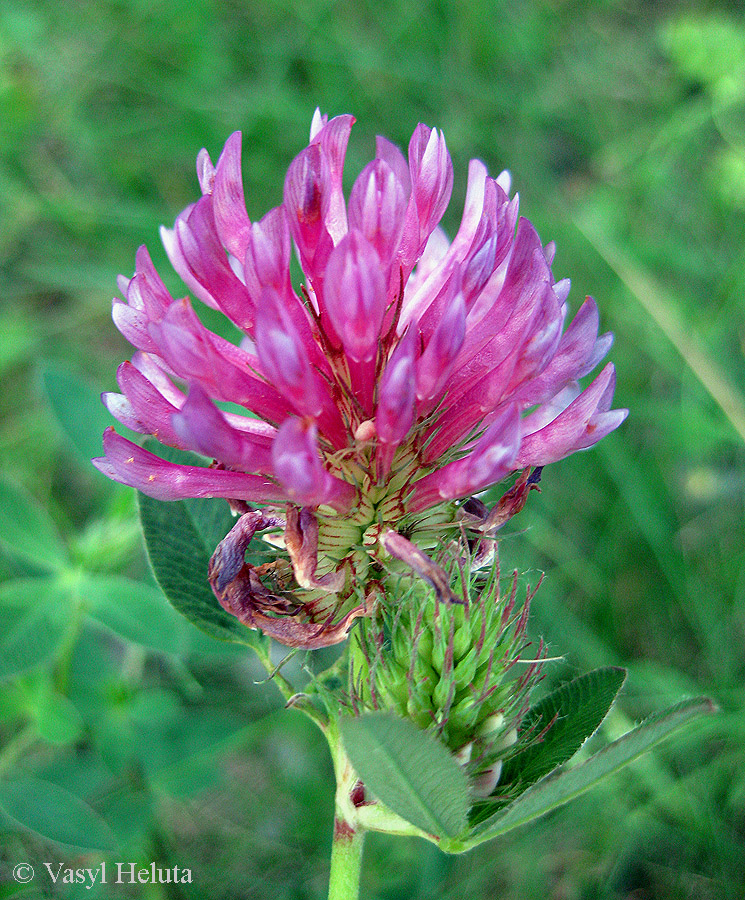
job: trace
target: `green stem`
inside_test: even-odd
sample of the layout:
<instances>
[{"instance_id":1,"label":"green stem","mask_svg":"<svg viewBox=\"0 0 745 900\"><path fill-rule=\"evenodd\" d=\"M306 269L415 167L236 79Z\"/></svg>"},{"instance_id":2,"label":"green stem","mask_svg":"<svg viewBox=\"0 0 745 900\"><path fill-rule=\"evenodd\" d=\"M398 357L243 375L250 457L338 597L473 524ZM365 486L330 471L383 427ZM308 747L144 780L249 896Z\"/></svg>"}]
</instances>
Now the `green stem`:
<instances>
[{"instance_id":1,"label":"green stem","mask_svg":"<svg viewBox=\"0 0 745 900\"><path fill-rule=\"evenodd\" d=\"M308 701L304 694L298 694L291 683L281 673L279 669L272 661L269 653L260 648L254 648L261 663L269 676L269 680L273 682L287 702L286 706L298 709L306 715L325 733L327 722L326 717ZM304 698L308 702L303 702Z\"/></svg>"},{"instance_id":2,"label":"green stem","mask_svg":"<svg viewBox=\"0 0 745 900\"><path fill-rule=\"evenodd\" d=\"M334 822L334 831L332 847L329 890L328 900L358 900L364 838L365 832L361 830L355 830L353 826L337 815Z\"/></svg>"},{"instance_id":3,"label":"green stem","mask_svg":"<svg viewBox=\"0 0 745 900\"><path fill-rule=\"evenodd\" d=\"M282 694L285 700L289 700L296 692L291 683L284 677L271 660L269 653L257 647L255 651L260 661L270 677Z\"/></svg>"},{"instance_id":4,"label":"green stem","mask_svg":"<svg viewBox=\"0 0 745 900\"><path fill-rule=\"evenodd\" d=\"M67 694L72 659L82 628L86 610L85 605L79 594L79 588L75 587L76 595L72 614L70 618L58 653L54 676L55 686L58 692L63 695Z\"/></svg>"}]
</instances>

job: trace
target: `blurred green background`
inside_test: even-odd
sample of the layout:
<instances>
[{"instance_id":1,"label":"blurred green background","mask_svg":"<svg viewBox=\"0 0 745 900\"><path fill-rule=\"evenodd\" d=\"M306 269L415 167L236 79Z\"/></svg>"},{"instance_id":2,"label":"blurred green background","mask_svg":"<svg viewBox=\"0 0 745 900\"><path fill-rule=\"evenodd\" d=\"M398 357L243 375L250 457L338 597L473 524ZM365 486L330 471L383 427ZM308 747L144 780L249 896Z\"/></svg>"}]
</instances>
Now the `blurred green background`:
<instances>
[{"instance_id":1,"label":"blurred green background","mask_svg":"<svg viewBox=\"0 0 745 900\"><path fill-rule=\"evenodd\" d=\"M745 453L745 22L739 3L385 0L375 2L151 0L0 0L0 897L320 898L326 889L333 795L331 766L320 734L298 713L284 713L245 649L215 643L172 613L147 573L132 492L109 483L89 467L109 418L97 400L130 350L109 321L116 273L132 273L136 246L146 241L159 268L167 271L156 231L198 195L193 160L204 145L215 159L229 133L242 129L247 207L255 219L281 200L284 169L305 143L313 108L358 117L346 163L348 183L371 155L376 132L405 146L417 121L443 128L454 160L457 186L444 224L452 234L459 221L468 158L480 156L494 174L509 167L525 213L558 249L554 271L573 280L573 309L588 292L598 298L603 328L616 332L617 404L632 409L625 426L593 450L552 466L500 548L504 567L547 578L534 603L534 629L564 661L550 664L546 682L602 664L625 664L631 671L622 701L603 727L612 738L645 714L687 695L709 694L723 711L548 818L463 857L447 857L418 841L371 836L361 888L365 898L614 898L736 898L745 896ZM192 886L52 887L43 872L25 889L9 876L17 862L98 865L102 858L191 867Z\"/></svg>"}]
</instances>

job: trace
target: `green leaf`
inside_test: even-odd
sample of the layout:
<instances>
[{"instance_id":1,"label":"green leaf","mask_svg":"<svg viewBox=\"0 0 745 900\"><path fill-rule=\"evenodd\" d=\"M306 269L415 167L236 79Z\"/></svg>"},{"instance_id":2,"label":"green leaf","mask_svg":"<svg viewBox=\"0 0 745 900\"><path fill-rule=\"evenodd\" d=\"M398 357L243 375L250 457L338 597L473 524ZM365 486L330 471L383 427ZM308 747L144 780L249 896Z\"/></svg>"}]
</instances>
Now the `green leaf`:
<instances>
[{"instance_id":1,"label":"green leaf","mask_svg":"<svg viewBox=\"0 0 745 900\"><path fill-rule=\"evenodd\" d=\"M217 542L212 543L213 536L221 532L223 537L234 523L227 504L219 500L197 500L164 502L139 494L139 508L148 556L157 581L166 597L175 609L200 629L216 638L256 646L257 635L221 608L208 583L208 564Z\"/></svg>"},{"instance_id":2,"label":"green leaf","mask_svg":"<svg viewBox=\"0 0 745 900\"><path fill-rule=\"evenodd\" d=\"M583 675L563 685L544 698L528 711L521 724L521 732L529 729L537 736L547 729L543 737L506 763L501 785L516 783L526 788L572 757L597 729L605 718L625 680L626 672L622 668L608 667L598 669Z\"/></svg>"},{"instance_id":3,"label":"green leaf","mask_svg":"<svg viewBox=\"0 0 745 900\"><path fill-rule=\"evenodd\" d=\"M86 601L91 617L128 641L169 654L177 654L180 646L180 620L174 614L172 609L166 602L161 591L150 585L115 576L85 576L81 579L79 591Z\"/></svg>"},{"instance_id":4,"label":"green leaf","mask_svg":"<svg viewBox=\"0 0 745 900\"><path fill-rule=\"evenodd\" d=\"M116 849L116 840L110 828L83 800L51 782L30 778L0 783L0 807L7 816L21 826L46 838L66 846L87 850L105 851Z\"/></svg>"},{"instance_id":5,"label":"green leaf","mask_svg":"<svg viewBox=\"0 0 745 900\"><path fill-rule=\"evenodd\" d=\"M463 832L467 825L466 819L469 800L469 786L466 776L445 747L435 737L420 730L411 722L387 713L378 712L341 720L340 724L344 747L354 767L368 788L391 810L425 832L442 837L454 838Z\"/></svg>"},{"instance_id":6,"label":"green leaf","mask_svg":"<svg viewBox=\"0 0 745 900\"><path fill-rule=\"evenodd\" d=\"M71 608L69 593L56 581L41 578L10 581L0 587L0 678L16 675L44 664L53 656L64 636L66 621L70 618Z\"/></svg>"},{"instance_id":7,"label":"green leaf","mask_svg":"<svg viewBox=\"0 0 745 900\"><path fill-rule=\"evenodd\" d=\"M8 304L8 308L0 312L0 334L4 335L0 346L0 374L4 374L23 360L32 356L35 345L39 342L39 336L31 321L31 313L14 304Z\"/></svg>"},{"instance_id":8,"label":"green leaf","mask_svg":"<svg viewBox=\"0 0 745 900\"><path fill-rule=\"evenodd\" d=\"M126 779L115 792L110 792L101 798L100 807L120 843L137 846L147 846L148 836L158 827L154 818L152 809L155 799L149 791L129 785Z\"/></svg>"},{"instance_id":9,"label":"green leaf","mask_svg":"<svg viewBox=\"0 0 745 900\"><path fill-rule=\"evenodd\" d=\"M30 496L18 486L0 476L0 545L13 555L45 570L57 570L64 566L67 555L54 524L44 509Z\"/></svg>"},{"instance_id":10,"label":"green leaf","mask_svg":"<svg viewBox=\"0 0 745 900\"><path fill-rule=\"evenodd\" d=\"M81 734L83 727L82 718L73 703L65 696L59 693L55 688L50 677L46 676L42 680L36 693L31 711L36 720L36 725L40 736L49 743L60 745L73 744Z\"/></svg>"},{"instance_id":11,"label":"green leaf","mask_svg":"<svg viewBox=\"0 0 745 900\"><path fill-rule=\"evenodd\" d=\"M588 790L600 781L634 760L698 716L715 712L716 708L709 699L697 698L682 702L660 713L653 715L629 732L574 768L556 770L528 789L514 802L473 829L470 839L464 843L470 847L527 823L561 806Z\"/></svg>"},{"instance_id":12,"label":"green leaf","mask_svg":"<svg viewBox=\"0 0 745 900\"><path fill-rule=\"evenodd\" d=\"M101 401L100 392L82 378L61 367L46 363L41 370L41 382L55 417L63 433L79 454L82 462L88 467L91 459L102 455L102 434L106 427L112 424L112 417ZM132 432L118 425L117 430L128 437L132 437ZM108 483L101 479L101 484Z\"/></svg>"}]
</instances>

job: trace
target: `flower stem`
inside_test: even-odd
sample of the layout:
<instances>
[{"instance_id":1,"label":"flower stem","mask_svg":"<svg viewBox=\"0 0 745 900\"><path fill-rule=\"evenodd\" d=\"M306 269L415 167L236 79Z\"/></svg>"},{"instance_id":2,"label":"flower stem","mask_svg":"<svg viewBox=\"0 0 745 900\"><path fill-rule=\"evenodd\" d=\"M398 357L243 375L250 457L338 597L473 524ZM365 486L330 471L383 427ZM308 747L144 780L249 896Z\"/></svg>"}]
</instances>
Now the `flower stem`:
<instances>
[{"instance_id":1,"label":"flower stem","mask_svg":"<svg viewBox=\"0 0 745 900\"><path fill-rule=\"evenodd\" d=\"M332 847L329 892L328 896L329 900L358 900L364 838L365 832L361 830L356 830L343 819L337 816L334 822L334 831Z\"/></svg>"}]
</instances>

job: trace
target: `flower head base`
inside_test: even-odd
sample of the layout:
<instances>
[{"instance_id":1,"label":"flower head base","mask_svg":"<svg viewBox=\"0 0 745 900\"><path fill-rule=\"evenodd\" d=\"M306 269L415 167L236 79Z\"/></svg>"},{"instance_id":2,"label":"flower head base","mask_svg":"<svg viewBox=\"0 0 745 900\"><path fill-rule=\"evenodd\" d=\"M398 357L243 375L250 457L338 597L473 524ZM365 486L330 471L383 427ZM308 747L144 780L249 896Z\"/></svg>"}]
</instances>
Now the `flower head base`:
<instances>
[{"instance_id":1,"label":"flower head base","mask_svg":"<svg viewBox=\"0 0 745 900\"><path fill-rule=\"evenodd\" d=\"M252 223L242 198L240 133L232 134L215 166L204 150L197 159L202 198L182 212L162 237L172 264L195 298L224 314L235 325L236 341L230 341L205 328L188 299L171 298L144 248L138 252L134 276L119 282L124 300L114 300L114 323L138 351L118 369L119 392L103 395L109 410L126 427L214 460L210 467L169 463L108 430L104 436L104 457L94 462L106 475L156 498L222 497L244 514L213 558L211 582L220 603L248 624L294 646L318 646L344 639L353 619L370 611L365 583L402 564L427 568L420 559L461 523L492 533L520 504L504 503L500 515L459 510L456 504L519 470L541 467L590 446L619 425L626 411L611 409L615 377L610 364L583 391L578 384L609 351L611 336L598 336L598 312L588 297L566 329L568 281L556 282L551 271L552 247L544 248L530 222L517 216L517 197L508 197L508 178L490 178L482 162L471 161L462 223L450 243L438 225L450 199L454 172L442 133L421 124L414 130L406 156L379 137L374 160L361 171L345 203L341 174L353 117L328 118L315 113L309 144L288 167L282 204ZM242 560L248 539L270 529L284 561L270 572L253 569ZM290 281L290 259L293 242L306 280L297 291Z\"/></svg>"}]
</instances>

